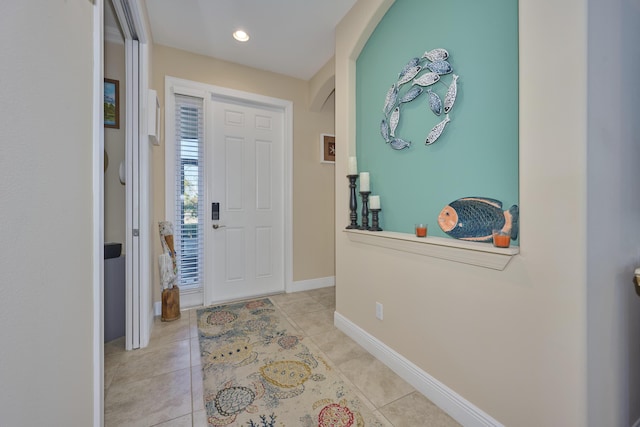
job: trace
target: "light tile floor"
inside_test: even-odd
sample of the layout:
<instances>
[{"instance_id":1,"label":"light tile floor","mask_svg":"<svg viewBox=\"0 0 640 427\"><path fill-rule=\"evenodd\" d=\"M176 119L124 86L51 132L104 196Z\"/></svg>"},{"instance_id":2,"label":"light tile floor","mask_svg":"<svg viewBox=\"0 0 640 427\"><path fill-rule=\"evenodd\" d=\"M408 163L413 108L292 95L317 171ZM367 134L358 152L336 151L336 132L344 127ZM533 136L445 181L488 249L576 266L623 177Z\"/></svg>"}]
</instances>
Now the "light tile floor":
<instances>
[{"instance_id":1,"label":"light tile floor","mask_svg":"<svg viewBox=\"0 0 640 427\"><path fill-rule=\"evenodd\" d=\"M207 426L203 400L202 381L195 309L183 311L180 319L172 322L155 321L149 346L143 349L125 352L123 337L105 344L105 426L162 426L166 427ZM460 426L454 420L348 337L333 326L333 314L335 310L335 288L324 288L310 291L270 296L271 300L282 309L287 318L308 336L340 371L342 377L387 426L400 427L439 427Z\"/></svg>"}]
</instances>

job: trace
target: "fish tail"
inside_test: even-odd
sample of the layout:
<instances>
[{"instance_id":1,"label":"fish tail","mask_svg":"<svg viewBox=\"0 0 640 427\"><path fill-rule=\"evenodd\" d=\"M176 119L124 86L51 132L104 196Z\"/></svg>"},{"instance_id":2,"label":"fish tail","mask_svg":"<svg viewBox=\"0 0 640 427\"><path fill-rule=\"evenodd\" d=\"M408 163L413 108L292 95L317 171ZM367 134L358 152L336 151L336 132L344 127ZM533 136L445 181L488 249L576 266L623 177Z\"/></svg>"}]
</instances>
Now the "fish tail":
<instances>
[{"instance_id":1,"label":"fish tail","mask_svg":"<svg viewBox=\"0 0 640 427\"><path fill-rule=\"evenodd\" d=\"M511 239L515 241L518 237L519 231L519 207L516 205L514 205L508 210L511 216L512 225L511 232Z\"/></svg>"}]
</instances>

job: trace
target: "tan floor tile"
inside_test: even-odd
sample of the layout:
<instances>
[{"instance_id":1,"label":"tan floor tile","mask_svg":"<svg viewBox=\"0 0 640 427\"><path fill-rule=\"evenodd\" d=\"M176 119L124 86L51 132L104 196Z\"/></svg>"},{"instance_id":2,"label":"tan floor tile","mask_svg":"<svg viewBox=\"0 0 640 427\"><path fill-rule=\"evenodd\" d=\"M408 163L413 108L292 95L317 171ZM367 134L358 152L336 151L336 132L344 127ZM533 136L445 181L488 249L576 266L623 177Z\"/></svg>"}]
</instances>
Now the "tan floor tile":
<instances>
[{"instance_id":1,"label":"tan floor tile","mask_svg":"<svg viewBox=\"0 0 640 427\"><path fill-rule=\"evenodd\" d=\"M106 342L104 344L104 355L109 354L125 352L125 337L121 337L112 341Z\"/></svg>"},{"instance_id":2,"label":"tan floor tile","mask_svg":"<svg viewBox=\"0 0 640 427\"><path fill-rule=\"evenodd\" d=\"M192 408L193 412L204 409L203 384L202 366L195 366L191 368L192 387L191 391L192 395Z\"/></svg>"},{"instance_id":3,"label":"tan floor tile","mask_svg":"<svg viewBox=\"0 0 640 427\"><path fill-rule=\"evenodd\" d=\"M320 311L291 315L291 318L295 323L303 332L306 336L312 336L329 331L334 328L333 323L334 310L323 309Z\"/></svg>"},{"instance_id":4,"label":"tan floor tile","mask_svg":"<svg viewBox=\"0 0 640 427\"><path fill-rule=\"evenodd\" d=\"M387 427L400 427L398 426L394 426L380 411L376 410L372 412L377 418L382 425L382 426ZM416 427L424 425L419 423L411 426L412 427Z\"/></svg>"},{"instance_id":5,"label":"tan floor tile","mask_svg":"<svg viewBox=\"0 0 640 427\"><path fill-rule=\"evenodd\" d=\"M332 328L326 332L318 334L313 336L312 339L325 354L337 365L369 355L370 354L345 334L336 328Z\"/></svg>"},{"instance_id":6,"label":"tan floor tile","mask_svg":"<svg viewBox=\"0 0 640 427\"><path fill-rule=\"evenodd\" d=\"M190 338L190 323L189 316L182 316L181 318L170 322L162 322L159 317L155 317L151 335L149 346L152 346L165 343L167 342L178 341Z\"/></svg>"},{"instance_id":7,"label":"tan floor tile","mask_svg":"<svg viewBox=\"0 0 640 427\"><path fill-rule=\"evenodd\" d=\"M277 294L269 296L272 302L279 306L283 303L300 299L303 299L309 297L303 292L293 292L291 293L285 293Z\"/></svg>"},{"instance_id":8,"label":"tan floor tile","mask_svg":"<svg viewBox=\"0 0 640 427\"><path fill-rule=\"evenodd\" d=\"M105 396L104 412L105 426L121 426L125 425L129 427L150 426L177 418L191 413L191 391L190 368L185 369L155 376L151 378L131 383L112 384Z\"/></svg>"},{"instance_id":9,"label":"tan floor tile","mask_svg":"<svg viewBox=\"0 0 640 427\"><path fill-rule=\"evenodd\" d=\"M125 357L124 351L122 352L117 352L105 353L104 358L104 388L107 389L110 385L112 381L115 377L118 369Z\"/></svg>"},{"instance_id":10,"label":"tan floor tile","mask_svg":"<svg viewBox=\"0 0 640 427\"><path fill-rule=\"evenodd\" d=\"M201 410L193 413L193 427L208 427L207 416L206 412L205 410Z\"/></svg>"},{"instance_id":11,"label":"tan floor tile","mask_svg":"<svg viewBox=\"0 0 640 427\"><path fill-rule=\"evenodd\" d=\"M192 422L192 414L188 414L181 417L155 425L154 427L192 427L193 423Z\"/></svg>"},{"instance_id":12,"label":"tan floor tile","mask_svg":"<svg viewBox=\"0 0 640 427\"><path fill-rule=\"evenodd\" d=\"M280 303L280 308L286 313L290 316L295 316L299 314L304 314L319 311L327 309L315 299L309 296L307 297L285 302Z\"/></svg>"},{"instance_id":13,"label":"tan floor tile","mask_svg":"<svg viewBox=\"0 0 640 427\"><path fill-rule=\"evenodd\" d=\"M116 384L136 381L148 378L160 374L175 371L186 368L190 366L190 340L181 340L183 341L170 342L142 350L131 351L126 359L126 363L120 365L114 378L111 384Z\"/></svg>"},{"instance_id":14,"label":"tan floor tile","mask_svg":"<svg viewBox=\"0 0 640 427\"><path fill-rule=\"evenodd\" d=\"M419 425L427 425L430 427L456 427L461 425L457 422L441 409L420 393L416 391L379 409L379 411L397 427L411 427Z\"/></svg>"},{"instance_id":15,"label":"tan floor tile","mask_svg":"<svg viewBox=\"0 0 640 427\"><path fill-rule=\"evenodd\" d=\"M377 409L385 405L409 394L415 391L412 386L407 383L390 369L371 355L367 354L359 358L344 362L338 365L339 368L352 383L361 390L366 397L373 402Z\"/></svg>"},{"instance_id":16,"label":"tan floor tile","mask_svg":"<svg viewBox=\"0 0 640 427\"><path fill-rule=\"evenodd\" d=\"M320 304L329 309L331 309L335 311L336 299L334 294L330 294L328 295L321 296L313 298L320 303Z\"/></svg>"},{"instance_id":17,"label":"tan floor tile","mask_svg":"<svg viewBox=\"0 0 640 427\"><path fill-rule=\"evenodd\" d=\"M190 340L191 344L191 348L190 352L191 356L191 366L200 366L201 364L201 356L200 352L199 339L197 338L191 338Z\"/></svg>"}]
</instances>

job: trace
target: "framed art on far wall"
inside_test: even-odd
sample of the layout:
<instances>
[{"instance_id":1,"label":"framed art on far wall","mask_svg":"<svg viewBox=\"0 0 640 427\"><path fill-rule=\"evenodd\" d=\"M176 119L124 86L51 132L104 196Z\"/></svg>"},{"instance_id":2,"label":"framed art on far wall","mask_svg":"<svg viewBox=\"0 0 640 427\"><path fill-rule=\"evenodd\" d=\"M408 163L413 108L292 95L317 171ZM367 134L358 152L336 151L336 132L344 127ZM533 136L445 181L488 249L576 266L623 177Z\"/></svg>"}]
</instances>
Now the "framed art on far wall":
<instances>
[{"instance_id":1,"label":"framed art on far wall","mask_svg":"<svg viewBox=\"0 0 640 427\"><path fill-rule=\"evenodd\" d=\"M119 129L119 81L105 78L104 81L104 128L112 128Z\"/></svg>"},{"instance_id":2,"label":"framed art on far wall","mask_svg":"<svg viewBox=\"0 0 640 427\"><path fill-rule=\"evenodd\" d=\"M335 136L327 134L321 134L320 145L321 159L321 163L335 163Z\"/></svg>"}]
</instances>

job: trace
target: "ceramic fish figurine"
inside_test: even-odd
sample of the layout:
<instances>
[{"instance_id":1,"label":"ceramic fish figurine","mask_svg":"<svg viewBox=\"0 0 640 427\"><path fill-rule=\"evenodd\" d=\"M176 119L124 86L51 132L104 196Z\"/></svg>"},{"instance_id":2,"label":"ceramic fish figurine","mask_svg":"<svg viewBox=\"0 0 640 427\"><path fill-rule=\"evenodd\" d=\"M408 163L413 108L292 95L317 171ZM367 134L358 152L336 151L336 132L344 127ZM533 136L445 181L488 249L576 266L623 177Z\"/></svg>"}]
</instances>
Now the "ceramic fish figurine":
<instances>
[{"instance_id":1,"label":"ceramic fish figurine","mask_svg":"<svg viewBox=\"0 0 640 427\"><path fill-rule=\"evenodd\" d=\"M383 118L381 122L381 134L386 143L388 143L390 142L389 133L389 127L387 122L386 119Z\"/></svg>"},{"instance_id":2,"label":"ceramic fish figurine","mask_svg":"<svg viewBox=\"0 0 640 427\"><path fill-rule=\"evenodd\" d=\"M425 67L429 69L429 70L438 74L441 75L447 74L452 72L452 68L450 64L450 63L445 60L440 60L436 61L425 64Z\"/></svg>"},{"instance_id":3,"label":"ceramic fish figurine","mask_svg":"<svg viewBox=\"0 0 640 427\"><path fill-rule=\"evenodd\" d=\"M398 80L397 85L399 87L404 84L411 80L422 70L421 66L417 65L408 69L402 77Z\"/></svg>"},{"instance_id":4,"label":"ceramic fish figurine","mask_svg":"<svg viewBox=\"0 0 640 427\"><path fill-rule=\"evenodd\" d=\"M406 141L401 139L402 138L394 138L390 143L391 147L396 150L401 150L410 147L411 143L410 141Z\"/></svg>"},{"instance_id":5,"label":"ceramic fish figurine","mask_svg":"<svg viewBox=\"0 0 640 427\"><path fill-rule=\"evenodd\" d=\"M488 242L492 240L492 230L500 230L510 235L513 240L517 239L519 228L519 207L514 205L506 211L502 211L502 202L494 199L478 197L466 197L452 202L441 211L438 217L438 223L441 229L448 235L457 239L482 242Z\"/></svg>"},{"instance_id":6,"label":"ceramic fish figurine","mask_svg":"<svg viewBox=\"0 0 640 427\"><path fill-rule=\"evenodd\" d=\"M389 120L390 134L391 137L395 138L395 131L399 122L400 118L400 108L396 107L392 113Z\"/></svg>"},{"instance_id":7,"label":"ceramic fish figurine","mask_svg":"<svg viewBox=\"0 0 640 427\"><path fill-rule=\"evenodd\" d=\"M459 76L453 73L453 79L451 83L445 96L444 105L444 112L447 113L451 110L454 104L457 94L457 80Z\"/></svg>"},{"instance_id":8,"label":"ceramic fish figurine","mask_svg":"<svg viewBox=\"0 0 640 427\"><path fill-rule=\"evenodd\" d=\"M442 112L442 103L441 99L438 94L434 92L430 89L428 89L427 94L428 92L429 100L429 105L432 112L438 116L440 116Z\"/></svg>"},{"instance_id":9,"label":"ceramic fish figurine","mask_svg":"<svg viewBox=\"0 0 640 427\"><path fill-rule=\"evenodd\" d=\"M414 57L416 58L413 58L409 61L398 75L398 79L400 79L406 74L409 69L418 65L420 61L420 58Z\"/></svg>"},{"instance_id":10,"label":"ceramic fish figurine","mask_svg":"<svg viewBox=\"0 0 640 427\"><path fill-rule=\"evenodd\" d=\"M447 59L449 55L447 51L446 50L441 48L438 48L424 53L422 57L430 61L446 60Z\"/></svg>"},{"instance_id":11,"label":"ceramic fish figurine","mask_svg":"<svg viewBox=\"0 0 640 427\"><path fill-rule=\"evenodd\" d=\"M394 84L393 84L386 94L385 102L384 106L383 111L386 117L391 112L395 105L398 95L398 87Z\"/></svg>"},{"instance_id":12,"label":"ceramic fish figurine","mask_svg":"<svg viewBox=\"0 0 640 427\"><path fill-rule=\"evenodd\" d=\"M423 91L423 88L419 86L413 86L400 98L399 103L406 103L411 101L418 97Z\"/></svg>"},{"instance_id":13,"label":"ceramic fish figurine","mask_svg":"<svg viewBox=\"0 0 640 427\"><path fill-rule=\"evenodd\" d=\"M440 77L437 73L431 72L430 73L426 73L413 80L413 85L425 86L429 86L437 82L440 78Z\"/></svg>"},{"instance_id":14,"label":"ceramic fish figurine","mask_svg":"<svg viewBox=\"0 0 640 427\"><path fill-rule=\"evenodd\" d=\"M434 143L439 138L448 122L450 122L450 118L449 118L448 114L447 114L444 120L439 123L435 126L432 129L429 133L426 139L426 145L430 145Z\"/></svg>"}]
</instances>

